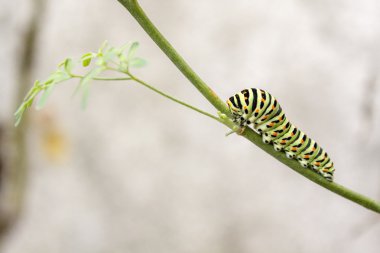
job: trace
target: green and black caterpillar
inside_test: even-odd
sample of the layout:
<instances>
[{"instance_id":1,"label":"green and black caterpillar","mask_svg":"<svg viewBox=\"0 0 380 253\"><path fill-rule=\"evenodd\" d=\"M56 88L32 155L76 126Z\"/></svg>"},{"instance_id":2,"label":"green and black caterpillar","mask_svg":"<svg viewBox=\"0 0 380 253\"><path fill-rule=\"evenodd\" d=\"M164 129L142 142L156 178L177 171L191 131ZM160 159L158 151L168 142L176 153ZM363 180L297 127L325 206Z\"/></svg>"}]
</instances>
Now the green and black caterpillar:
<instances>
[{"instance_id":1,"label":"green and black caterpillar","mask_svg":"<svg viewBox=\"0 0 380 253\"><path fill-rule=\"evenodd\" d=\"M252 124L255 131L262 135L263 142L268 144L272 143L276 151L285 151L287 157L291 159L297 159L302 166L311 168L328 180L333 181L334 168L333 163L326 152L313 140L291 123L290 123L278 102L270 93L260 89L252 88L250 89L245 89L228 99L227 104L233 116L233 121L237 123L244 129L245 126Z\"/></svg>"}]
</instances>

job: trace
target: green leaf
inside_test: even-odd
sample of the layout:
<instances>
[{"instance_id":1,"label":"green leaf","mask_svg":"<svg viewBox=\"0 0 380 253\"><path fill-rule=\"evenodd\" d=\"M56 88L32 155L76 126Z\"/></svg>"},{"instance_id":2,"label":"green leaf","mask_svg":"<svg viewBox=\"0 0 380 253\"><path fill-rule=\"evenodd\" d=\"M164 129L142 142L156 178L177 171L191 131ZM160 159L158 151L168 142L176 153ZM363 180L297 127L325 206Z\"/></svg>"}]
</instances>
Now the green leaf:
<instances>
[{"instance_id":1,"label":"green leaf","mask_svg":"<svg viewBox=\"0 0 380 253\"><path fill-rule=\"evenodd\" d=\"M60 70L56 70L56 71L52 73L44 83L42 83L42 85L47 86L61 82L71 78L70 74L66 72L64 72Z\"/></svg>"},{"instance_id":2,"label":"green leaf","mask_svg":"<svg viewBox=\"0 0 380 253\"><path fill-rule=\"evenodd\" d=\"M124 53L124 52L129 46L130 48L130 43L127 43L125 44L119 48L118 48L117 52L117 56L119 57L124 56L125 58Z\"/></svg>"},{"instance_id":3,"label":"green leaf","mask_svg":"<svg viewBox=\"0 0 380 253\"><path fill-rule=\"evenodd\" d=\"M38 80L36 80L33 85L31 89L29 91L25 97L23 101L23 104L26 100L30 99L30 96L31 98L34 92L35 94L35 90L39 89L40 83L40 81Z\"/></svg>"},{"instance_id":4,"label":"green leaf","mask_svg":"<svg viewBox=\"0 0 380 253\"><path fill-rule=\"evenodd\" d=\"M15 118L15 126L18 126L20 123L22 119L22 117L24 113L31 105L32 104L35 97L41 89L41 84L39 80L36 80L34 83L33 87L30 90L25 97L22 103L14 114Z\"/></svg>"},{"instance_id":5,"label":"green leaf","mask_svg":"<svg viewBox=\"0 0 380 253\"><path fill-rule=\"evenodd\" d=\"M81 104L82 109L86 109L88 104L89 92L90 92L89 85L87 85L86 88L83 93Z\"/></svg>"},{"instance_id":6,"label":"green leaf","mask_svg":"<svg viewBox=\"0 0 380 253\"><path fill-rule=\"evenodd\" d=\"M88 53L87 53L83 55L82 56L81 58L82 66L85 67L89 66L92 60L96 55L94 53L90 52Z\"/></svg>"},{"instance_id":7,"label":"green leaf","mask_svg":"<svg viewBox=\"0 0 380 253\"><path fill-rule=\"evenodd\" d=\"M15 122L14 126L16 127L20 124L22 119L22 114L24 113L16 115L15 116Z\"/></svg>"},{"instance_id":8,"label":"green leaf","mask_svg":"<svg viewBox=\"0 0 380 253\"><path fill-rule=\"evenodd\" d=\"M133 42L128 52L127 59L127 60L131 60L134 56L139 46L139 43L137 42Z\"/></svg>"},{"instance_id":9,"label":"green leaf","mask_svg":"<svg viewBox=\"0 0 380 253\"><path fill-rule=\"evenodd\" d=\"M52 85L51 85L46 89L44 91L36 106L37 111L38 110L42 109L45 105L49 96L50 96L52 92L55 87L55 83Z\"/></svg>"},{"instance_id":10,"label":"green leaf","mask_svg":"<svg viewBox=\"0 0 380 253\"><path fill-rule=\"evenodd\" d=\"M70 75L72 71L73 67L73 62L71 58L67 58L66 60L65 58L64 65L64 69L66 72L66 73Z\"/></svg>"},{"instance_id":11,"label":"green leaf","mask_svg":"<svg viewBox=\"0 0 380 253\"><path fill-rule=\"evenodd\" d=\"M24 113L26 109L26 106L23 102L23 105L22 103L14 114L15 118L15 127L17 127L20 123L22 119L23 113Z\"/></svg>"},{"instance_id":12,"label":"green leaf","mask_svg":"<svg viewBox=\"0 0 380 253\"><path fill-rule=\"evenodd\" d=\"M24 103L20 105L17 110L14 114L14 116L16 116L22 114L22 113L25 109L24 108Z\"/></svg>"},{"instance_id":13,"label":"green leaf","mask_svg":"<svg viewBox=\"0 0 380 253\"><path fill-rule=\"evenodd\" d=\"M104 50L108 47L108 42L106 39L102 44L98 51L98 52L97 56L102 55L103 55Z\"/></svg>"},{"instance_id":14,"label":"green leaf","mask_svg":"<svg viewBox=\"0 0 380 253\"><path fill-rule=\"evenodd\" d=\"M125 55L123 54L119 56L119 67L118 69L122 72L124 72L128 70L128 66L129 64Z\"/></svg>"},{"instance_id":15,"label":"green leaf","mask_svg":"<svg viewBox=\"0 0 380 253\"><path fill-rule=\"evenodd\" d=\"M84 76L71 73L77 63L70 58L67 58L58 65L58 69L49 75L45 81L41 82L37 80L29 91L21 104L15 113L15 121L17 126L19 124L25 111L32 105L36 97L41 93L36 106L37 109L44 107L54 88L59 83L74 78L80 78L80 82L75 91L74 96L78 91L82 91L82 107L85 108L89 97L90 87L91 81L103 71L108 70L114 70L117 72L122 72L128 74L128 67L141 67L147 64L144 59L135 56L139 44L138 42L128 43L120 47L113 47L109 46L107 41L105 41L96 53L90 52L82 55L80 60L83 67L87 67L96 60L95 68L89 70L89 72Z\"/></svg>"},{"instance_id":16,"label":"green leaf","mask_svg":"<svg viewBox=\"0 0 380 253\"><path fill-rule=\"evenodd\" d=\"M99 58L96 62L96 65L101 66L106 66L107 62L102 58L104 57Z\"/></svg>"},{"instance_id":17,"label":"green leaf","mask_svg":"<svg viewBox=\"0 0 380 253\"><path fill-rule=\"evenodd\" d=\"M106 63L114 62L115 58L117 58L118 53L116 48L112 47L108 49L109 50L104 51L103 56L100 58L104 61L103 64L99 64L102 65L104 65L104 62L106 66L108 64Z\"/></svg>"},{"instance_id":18,"label":"green leaf","mask_svg":"<svg viewBox=\"0 0 380 253\"><path fill-rule=\"evenodd\" d=\"M89 93L91 80L95 77L100 73L106 69L105 67L99 67L93 69L84 76L81 80L79 85L76 90L77 92L80 88L81 89L83 90L82 102L81 104L83 109L87 108Z\"/></svg>"},{"instance_id":19,"label":"green leaf","mask_svg":"<svg viewBox=\"0 0 380 253\"><path fill-rule=\"evenodd\" d=\"M147 64L146 60L137 57L132 59L129 62L129 66L131 67L135 67L137 68L145 66Z\"/></svg>"}]
</instances>

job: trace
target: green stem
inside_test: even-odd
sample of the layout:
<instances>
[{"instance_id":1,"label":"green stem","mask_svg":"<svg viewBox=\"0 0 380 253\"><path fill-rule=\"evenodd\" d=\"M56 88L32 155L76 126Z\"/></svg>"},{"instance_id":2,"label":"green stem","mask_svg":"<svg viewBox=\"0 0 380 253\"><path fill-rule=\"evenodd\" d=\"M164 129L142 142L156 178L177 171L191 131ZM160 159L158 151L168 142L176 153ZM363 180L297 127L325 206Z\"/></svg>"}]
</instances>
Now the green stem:
<instances>
[{"instance_id":1,"label":"green stem","mask_svg":"<svg viewBox=\"0 0 380 253\"><path fill-rule=\"evenodd\" d=\"M132 78L128 77L118 77L114 78L100 77L95 77L93 78L92 79L92 80L103 81L121 81L132 80ZM84 78L84 76L80 75L71 74L71 77L74 78Z\"/></svg>"},{"instance_id":2,"label":"green stem","mask_svg":"<svg viewBox=\"0 0 380 253\"><path fill-rule=\"evenodd\" d=\"M94 80L109 81L119 81L132 80L161 95L175 102L195 111L200 113L217 121L223 123L223 120L217 117L198 108L193 106L173 97L172 96L161 91L157 89L140 79L136 77L129 72L122 72L123 73L128 75L129 77L108 78L104 77L96 77L92 79ZM84 76L80 75L71 74L71 77L76 78L84 78ZM117 72L120 72L120 71L117 70Z\"/></svg>"},{"instance_id":3,"label":"green stem","mask_svg":"<svg viewBox=\"0 0 380 253\"><path fill-rule=\"evenodd\" d=\"M124 77L116 78L110 78L100 77L96 77L94 78L93 79L93 80L102 81L118 81L133 80L130 78L126 77L122 78Z\"/></svg>"},{"instance_id":4,"label":"green stem","mask_svg":"<svg viewBox=\"0 0 380 253\"><path fill-rule=\"evenodd\" d=\"M191 68L185 61L176 51L149 19L136 0L118 0L130 13L136 20L151 38L186 77L203 95L216 109L222 113L221 115L228 115L222 117L222 123L232 129L236 128L236 126L228 117L230 114L226 105L206 84ZM380 213L380 203L336 183L330 182L311 170L305 169L296 161L287 158L283 152L276 152L271 145L265 144L261 141L261 136L254 132L252 129L247 128L241 135L250 141L281 162L290 168L323 187L341 196L378 213Z\"/></svg>"},{"instance_id":5,"label":"green stem","mask_svg":"<svg viewBox=\"0 0 380 253\"><path fill-rule=\"evenodd\" d=\"M211 114L204 111L184 102L173 97L157 89L152 86L141 80L129 73L128 74L131 78L133 80L139 83L149 89L171 100L184 106L200 113L211 118L220 122L223 123L223 120Z\"/></svg>"}]
</instances>

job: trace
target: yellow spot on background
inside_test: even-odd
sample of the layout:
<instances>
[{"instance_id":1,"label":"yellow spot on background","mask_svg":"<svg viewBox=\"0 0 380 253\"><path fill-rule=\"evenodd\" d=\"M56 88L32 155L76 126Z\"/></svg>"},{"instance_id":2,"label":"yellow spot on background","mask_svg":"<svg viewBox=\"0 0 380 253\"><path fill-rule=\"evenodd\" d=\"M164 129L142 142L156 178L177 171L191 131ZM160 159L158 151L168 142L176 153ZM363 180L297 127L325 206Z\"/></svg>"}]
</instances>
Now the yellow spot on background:
<instances>
[{"instance_id":1,"label":"yellow spot on background","mask_svg":"<svg viewBox=\"0 0 380 253\"><path fill-rule=\"evenodd\" d=\"M54 163L60 163L64 162L68 159L69 153L69 142L66 134L56 121L54 116L54 112L50 111L45 111L45 113L41 115L41 113L37 119L36 123L39 133L40 145L43 154L48 161Z\"/></svg>"},{"instance_id":2,"label":"yellow spot on background","mask_svg":"<svg viewBox=\"0 0 380 253\"><path fill-rule=\"evenodd\" d=\"M59 129L55 128L51 129L50 129L42 135L42 148L46 156L50 161L57 162L62 162L66 157L68 148L66 139L62 132Z\"/></svg>"}]
</instances>

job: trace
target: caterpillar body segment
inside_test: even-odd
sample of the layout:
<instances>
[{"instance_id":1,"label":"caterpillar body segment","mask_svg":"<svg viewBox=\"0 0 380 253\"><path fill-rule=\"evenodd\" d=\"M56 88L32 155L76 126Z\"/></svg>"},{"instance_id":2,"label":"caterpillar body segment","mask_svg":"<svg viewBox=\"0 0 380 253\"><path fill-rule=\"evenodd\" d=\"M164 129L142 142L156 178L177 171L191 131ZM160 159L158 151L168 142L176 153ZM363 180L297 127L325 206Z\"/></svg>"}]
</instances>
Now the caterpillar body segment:
<instances>
[{"instance_id":1,"label":"caterpillar body segment","mask_svg":"<svg viewBox=\"0 0 380 253\"><path fill-rule=\"evenodd\" d=\"M227 100L227 104L233 116L233 121L237 123L242 127L252 124L254 130L258 132L262 137L263 142L269 144L273 144L275 150L285 152L286 156L291 159L295 159L304 167L308 167L314 170L328 180L333 182L334 167L333 163L326 152L313 140L291 123L287 118L284 112L276 99L270 94L263 90L255 88L245 89L231 97Z\"/></svg>"}]
</instances>

